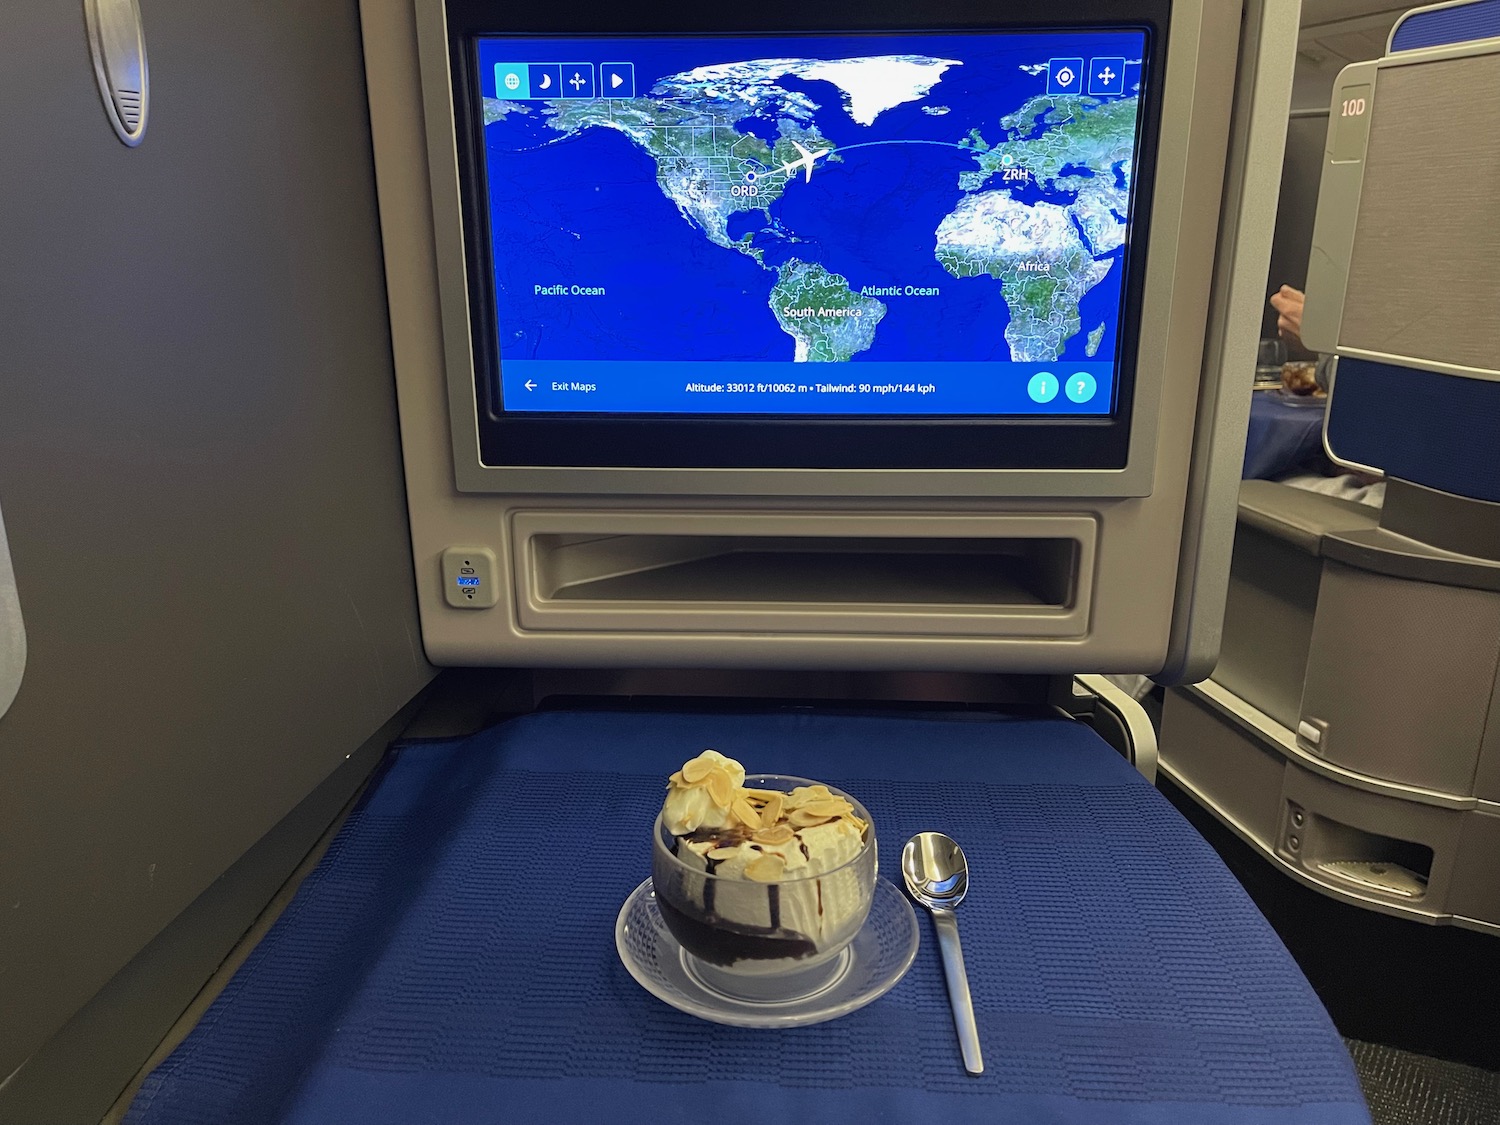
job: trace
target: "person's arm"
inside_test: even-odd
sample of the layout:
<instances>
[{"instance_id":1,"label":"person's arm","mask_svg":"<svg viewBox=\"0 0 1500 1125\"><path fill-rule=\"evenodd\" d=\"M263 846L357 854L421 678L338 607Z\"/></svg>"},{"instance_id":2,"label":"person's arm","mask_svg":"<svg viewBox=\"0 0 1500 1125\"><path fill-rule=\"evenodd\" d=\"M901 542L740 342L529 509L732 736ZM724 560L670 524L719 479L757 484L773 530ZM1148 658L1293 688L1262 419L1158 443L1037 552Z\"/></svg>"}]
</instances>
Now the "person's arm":
<instances>
[{"instance_id":1,"label":"person's arm","mask_svg":"<svg viewBox=\"0 0 1500 1125\"><path fill-rule=\"evenodd\" d=\"M1278 314L1278 332L1282 339L1286 341L1290 347L1306 351L1300 336L1300 332L1306 294L1288 285L1284 285L1269 298L1269 303Z\"/></svg>"}]
</instances>

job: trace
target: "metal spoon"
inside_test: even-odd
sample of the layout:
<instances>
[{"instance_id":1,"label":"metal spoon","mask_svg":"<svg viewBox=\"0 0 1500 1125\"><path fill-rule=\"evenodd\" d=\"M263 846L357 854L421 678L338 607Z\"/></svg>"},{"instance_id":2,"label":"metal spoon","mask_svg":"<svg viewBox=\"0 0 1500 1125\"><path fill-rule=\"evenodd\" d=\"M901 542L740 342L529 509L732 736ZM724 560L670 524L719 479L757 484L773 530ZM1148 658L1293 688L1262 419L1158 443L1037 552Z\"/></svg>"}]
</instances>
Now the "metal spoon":
<instances>
[{"instance_id":1,"label":"metal spoon","mask_svg":"<svg viewBox=\"0 0 1500 1125\"><path fill-rule=\"evenodd\" d=\"M954 908L961 903L968 889L968 868L964 852L954 840L939 832L922 832L908 840L903 849L901 863L904 882L911 897L931 911L938 937L948 989L965 1067L970 1074L982 1074L983 1063L971 997L965 970Z\"/></svg>"}]
</instances>

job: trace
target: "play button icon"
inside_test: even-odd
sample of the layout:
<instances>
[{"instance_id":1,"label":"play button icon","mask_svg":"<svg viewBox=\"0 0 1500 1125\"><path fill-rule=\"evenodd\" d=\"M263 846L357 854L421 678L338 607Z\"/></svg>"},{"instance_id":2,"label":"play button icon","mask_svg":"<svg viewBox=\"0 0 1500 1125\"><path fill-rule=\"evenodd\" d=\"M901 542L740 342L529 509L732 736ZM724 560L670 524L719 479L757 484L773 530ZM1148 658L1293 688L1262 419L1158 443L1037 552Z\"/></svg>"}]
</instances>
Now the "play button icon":
<instances>
[{"instance_id":1,"label":"play button icon","mask_svg":"<svg viewBox=\"0 0 1500 1125\"><path fill-rule=\"evenodd\" d=\"M633 63L603 63L599 67L601 91L601 96L609 98L632 98L636 97Z\"/></svg>"}]
</instances>

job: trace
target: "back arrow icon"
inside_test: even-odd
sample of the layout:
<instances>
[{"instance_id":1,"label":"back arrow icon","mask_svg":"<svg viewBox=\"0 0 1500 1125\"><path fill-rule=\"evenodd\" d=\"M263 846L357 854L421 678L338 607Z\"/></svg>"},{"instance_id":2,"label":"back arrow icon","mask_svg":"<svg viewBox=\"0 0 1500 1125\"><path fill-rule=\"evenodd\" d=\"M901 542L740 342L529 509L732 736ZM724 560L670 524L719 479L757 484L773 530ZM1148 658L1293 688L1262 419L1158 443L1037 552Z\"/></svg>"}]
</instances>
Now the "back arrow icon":
<instances>
[{"instance_id":1,"label":"back arrow icon","mask_svg":"<svg viewBox=\"0 0 1500 1125\"><path fill-rule=\"evenodd\" d=\"M525 388L529 391L535 390L536 385L533 381L529 380L523 384Z\"/></svg>"}]
</instances>

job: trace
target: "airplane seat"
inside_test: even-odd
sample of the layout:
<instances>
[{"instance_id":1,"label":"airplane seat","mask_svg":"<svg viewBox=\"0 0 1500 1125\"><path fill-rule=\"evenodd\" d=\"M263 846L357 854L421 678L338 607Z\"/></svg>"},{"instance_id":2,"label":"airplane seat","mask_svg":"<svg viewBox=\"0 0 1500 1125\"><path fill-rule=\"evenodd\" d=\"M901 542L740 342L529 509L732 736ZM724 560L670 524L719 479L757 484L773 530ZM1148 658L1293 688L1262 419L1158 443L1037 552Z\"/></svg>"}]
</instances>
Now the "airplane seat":
<instances>
[{"instance_id":1,"label":"airplane seat","mask_svg":"<svg viewBox=\"0 0 1500 1125\"><path fill-rule=\"evenodd\" d=\"M1346 468L1384 473L1389 485L1380 511L1258 480L1242 485L1221 660L1209 680L1167 693L1160 768L1284 872L1336 899L1401 917L1500 934L1500 509L1500 465L1492 454L1500 423L1500 324L1495 317L1500 214L1491 188L1500 118L1492 99L1470 97L1477 77L1500 72L1500 4L1487 1L1414 10L1396 24L1385 58L1348 67L1336 82L1310 267L1304 341L1338 358L1323 434L1328 456ZM1410 169L1442 166L1444 175L1409 176Z\"/></svg>"}]
</instances>

